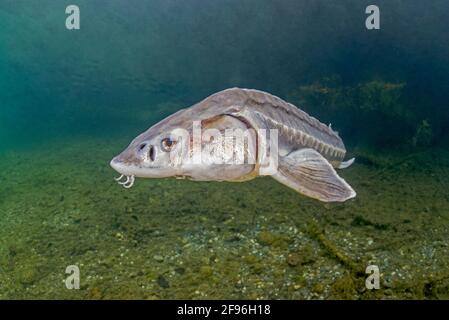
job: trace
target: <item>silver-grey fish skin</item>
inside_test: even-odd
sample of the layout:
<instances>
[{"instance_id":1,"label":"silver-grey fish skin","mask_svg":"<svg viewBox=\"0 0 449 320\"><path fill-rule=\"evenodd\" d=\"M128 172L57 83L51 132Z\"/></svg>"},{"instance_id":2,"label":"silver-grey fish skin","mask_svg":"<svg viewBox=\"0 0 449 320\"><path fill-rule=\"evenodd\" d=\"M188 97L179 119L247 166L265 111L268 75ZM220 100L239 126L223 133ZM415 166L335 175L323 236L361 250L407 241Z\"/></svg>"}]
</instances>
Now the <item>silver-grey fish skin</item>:
<instances>
[{"instance_id":1,"label":"silver-grey fish skin","mask_svg":"<svg viewBox=\"0 0 449 320\"><path fill-rule=\"evenodd\" d=\"M249 89L232 88L214 94L189 108L183 109L161 121L134 139L126 149L111 161L111 166L123 176L128 177L126 181L120 183L127 187L132 187L135 177L151 178L184 177L199 181L248 181L260 175L269 175L279 182L307 196L326 202L338 201L342 202L355 197L356 193L348 183L338 175L334 168L344 169L351 165L354 159L343 162L346 152L343 142L338 133L305 112L278 97L262 91ZM237 129L270 130L270 146L272 141L271 130L277 131L277 153L279 161L275 160L273 171L270 163L267 171L263 140L255 139L248 140L247 148L240 144L256 163L230 164L218 164L207 161L195 163L187 161L197 153L187 146L193 141L186 139L168 138L174 149L161 148L170 135L178 130L186 130L192 134L192 123L198 123L205 128ZM233 150L218 147L219 153L232 152L226 156L234 156ZM205 139L200 143L211 146L220 142ZM170 156L173 150L183 151L182 145L187 151L174 157Z\"/></svg>"},{"instance_id":2,"label":"silver-grey fish skin","mask_svg":"<svg viewBox=\"0 0 449 320\"><path fill-rule=\"evenodd\" d=\"M184 109L175 114L158 124L162 127L170 124L174 127L183 123L188 119L196 118L200 120L207 119L216 115L227 114L243 119L248 122L255 129L278 129L279 135L279 148L281 157L293 150L301 148L313 148L336 167L345 158L346 150L342 140L337 133L329 127L300 109L276 96L262 91L250 89L231 88L212 95L188 109Z\"/></svg>"}]
</instances>

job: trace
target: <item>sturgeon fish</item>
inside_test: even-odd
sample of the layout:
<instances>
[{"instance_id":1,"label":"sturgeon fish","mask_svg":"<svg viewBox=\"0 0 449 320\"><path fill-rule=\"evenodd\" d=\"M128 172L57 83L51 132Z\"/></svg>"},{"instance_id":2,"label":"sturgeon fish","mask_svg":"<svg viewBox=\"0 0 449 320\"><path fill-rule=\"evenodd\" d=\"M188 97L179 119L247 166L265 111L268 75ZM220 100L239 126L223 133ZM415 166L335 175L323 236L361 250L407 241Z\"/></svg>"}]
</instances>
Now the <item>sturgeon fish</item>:
<instances>
[{"instance_id":1,"label":"sturgeon fish","mask_svg":"<svg viewBox=\"0 0 449 320\"><path fill-rule=\"evenodd\" d=\"M342 202L355 197L356 193L346 181L338 175L335 169L342 169L352 165L354 158L344 162L346 149L338 133L305 112L278 97L262 91L249 89L231 88L214 94L188 108L180 110L156 124L135 138L124 151L112 159L110 164L121 176L115 180L127 188L133 187L135 177L150 178L164 178L169 177L186 178L198 181L247 181L261 175L269 175L279 182L306 196L325 202ZM276 155L275 170L266 170L268 153ZM240 139L235 135L226 135L226 131L243 132L244 139ZM270 131L270 139L262 136L261 131Z\"/></svg>"}]
</instances>

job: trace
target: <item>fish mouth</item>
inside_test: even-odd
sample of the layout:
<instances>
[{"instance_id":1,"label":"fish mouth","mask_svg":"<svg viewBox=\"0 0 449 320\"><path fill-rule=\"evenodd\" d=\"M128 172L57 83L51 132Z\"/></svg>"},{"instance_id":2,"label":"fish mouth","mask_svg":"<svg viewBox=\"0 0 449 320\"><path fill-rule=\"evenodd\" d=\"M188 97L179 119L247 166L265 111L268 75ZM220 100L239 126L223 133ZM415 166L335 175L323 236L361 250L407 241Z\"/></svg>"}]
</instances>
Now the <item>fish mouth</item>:
<instances>
[{"instance_id":1,"label":"fish mouth","mask_svg":"<svg viewBox=\"0 0 449 320\"><path fill-rule=\"evenodd\" d=\"M124 175L127 176L135 175L137 177L143 177L143 178L148 176L145 171L146 170L150 170L161 169L161 167L159 166L155 166L143 167L139 165L133 164L129 164L125 162L118 160L116 156L115 158L111 160L110 165L113 169L119 173Z\"/></svg>"},{"instance_id":2,"label":"fish mouth","mask_svg":"<svg viewBox=\"0 0 449 320\"><path fill-rule=\"evenodd\" d=\"M121 174L120 177L114 179L121 185L127 189L131 188L134 184L135 180L135 167L126 165L122 162L117 160L117 157L111 160L110 165L114 170ZM124 181L123 178L127 178Z\"/></svg>"},{"instance_id":3,"label":"fish mouth","mask_svg":"<svg viewBox=\"0 0 449 320\"><path fill-rule=\"evenodd\" d=\"M111 160L110 166L121 175L115 179L118 183L126 188L131 188L134 184L136 177L147 178L161 178L171 176L169 175L164 175L155 170L161 169L161 166L142 167L138 165L134 164L130 164L122 161L116 157Z\"/></svg>"}]
</instances>

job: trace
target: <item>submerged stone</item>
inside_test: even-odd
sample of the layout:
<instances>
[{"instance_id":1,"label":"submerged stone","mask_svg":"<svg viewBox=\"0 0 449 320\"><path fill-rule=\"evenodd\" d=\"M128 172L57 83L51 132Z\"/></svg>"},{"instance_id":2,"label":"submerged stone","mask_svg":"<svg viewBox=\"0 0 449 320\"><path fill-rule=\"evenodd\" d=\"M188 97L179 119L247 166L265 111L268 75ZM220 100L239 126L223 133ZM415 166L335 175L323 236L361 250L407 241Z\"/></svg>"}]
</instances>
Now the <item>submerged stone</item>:
<instances>
[{"instance_id":1,"label":"submerged stone","mask_svg":"<svg viewBox=\"0 0 449 320\"><path fill-rule=\"evenodd\" d=\"M170 287L170 283L169 282L163 275L160 275L159 277L158 275L157 282L160 287L166 289L164 288L168 288Z\"/></svg>"}]
</instances>

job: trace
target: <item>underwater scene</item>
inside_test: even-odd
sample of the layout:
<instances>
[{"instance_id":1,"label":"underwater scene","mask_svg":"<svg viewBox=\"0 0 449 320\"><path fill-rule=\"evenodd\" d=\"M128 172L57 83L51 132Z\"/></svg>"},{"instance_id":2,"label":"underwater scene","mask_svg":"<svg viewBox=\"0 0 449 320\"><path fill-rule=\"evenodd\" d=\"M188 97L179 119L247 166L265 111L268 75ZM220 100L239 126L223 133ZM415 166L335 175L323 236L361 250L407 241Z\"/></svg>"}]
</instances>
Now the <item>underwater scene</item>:
<instances>
[{"instance_id":1,"label":"underwater scene","mask_svg":"<svg viewBox=\"0 0 449 320\"><path fill-rule=\"evenodd\" d=\"M134 0L0 0L0 299L361 299L449 299L449 2L445 0L420 1L416 0ZM231 128L252 131L244 140L199 136L198 146L206 148L208 161L194 162L195 125L222 133ZM230 156L233 160L240 154L244 163L215 163L213 156ZM276 157L275 171L267 171L263 149ZM270 132L270 140L264 145L261 132ZM241 149L227 151L228 141ZM173 133L182 131L186 140Z\"/></svg>"}]
</instances>

